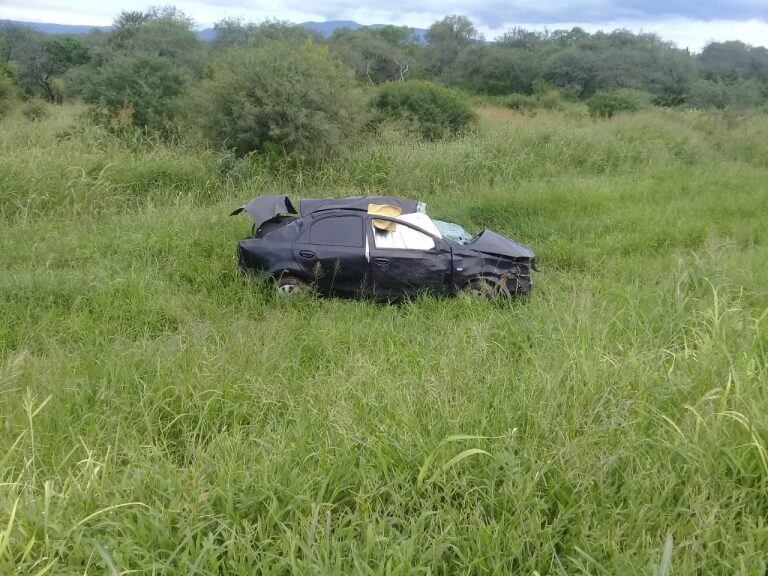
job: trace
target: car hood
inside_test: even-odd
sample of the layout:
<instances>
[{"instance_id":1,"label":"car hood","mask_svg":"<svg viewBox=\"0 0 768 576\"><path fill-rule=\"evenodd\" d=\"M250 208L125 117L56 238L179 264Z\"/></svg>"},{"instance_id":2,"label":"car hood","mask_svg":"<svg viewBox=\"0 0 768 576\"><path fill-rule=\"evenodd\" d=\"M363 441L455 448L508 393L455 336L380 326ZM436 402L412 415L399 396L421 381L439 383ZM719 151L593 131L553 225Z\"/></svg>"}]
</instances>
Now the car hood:
<instances>
[{"instance_id":1,"label":"car hood","mask_svg":"<svg viewBox=\"0 0 768 576\"><path fill-rule=\"evenodd\" d=\"M533 259L536 256L529 246L514 241L506 237L487 229L485 229L482 233L475 237L473 241L468 244L467 247L479 252L513 258L529 258Z\"/></svg>"}]
</instances>

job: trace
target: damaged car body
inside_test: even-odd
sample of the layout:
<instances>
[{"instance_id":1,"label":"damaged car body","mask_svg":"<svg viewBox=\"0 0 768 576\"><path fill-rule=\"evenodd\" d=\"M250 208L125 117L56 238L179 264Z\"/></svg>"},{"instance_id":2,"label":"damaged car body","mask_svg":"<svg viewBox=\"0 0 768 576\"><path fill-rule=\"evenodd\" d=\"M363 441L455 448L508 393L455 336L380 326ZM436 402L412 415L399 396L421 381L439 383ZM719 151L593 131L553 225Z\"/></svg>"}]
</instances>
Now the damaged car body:
<instances>
[{"instance_id":1,"label":"damaged car body","mask_svg":"<svg viewBox=\"0 0 768 576\"><path fill-rule=\"evenodd\" d=\"M235 210L232 216L246 211L253 221L252 234L238 243L237 252L239 266L246 272L266 275L274 279L280 293L289 294L307 289L310 285L322 293L345 296L362 296L385 300L396 300L422 292L438 295L454 295L462 292L494 299L529 293L532 287L531 270L535 268L535 255L531 248L487 229L473 237L457 224L432 220L427 214L423 203L401 198L382 196L357 196L342 198L301 199L298 212L286 195L262 195Z\"/></svg>"}]
</instances>

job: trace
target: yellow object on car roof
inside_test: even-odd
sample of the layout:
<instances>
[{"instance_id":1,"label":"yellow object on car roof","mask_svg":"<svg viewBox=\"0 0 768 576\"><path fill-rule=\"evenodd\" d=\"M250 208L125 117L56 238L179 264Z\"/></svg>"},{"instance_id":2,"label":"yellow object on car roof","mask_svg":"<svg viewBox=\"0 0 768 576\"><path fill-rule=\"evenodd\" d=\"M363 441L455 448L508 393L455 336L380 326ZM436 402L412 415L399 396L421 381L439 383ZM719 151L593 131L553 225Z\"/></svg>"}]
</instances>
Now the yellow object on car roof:
<instances>
[{"instance_id":1,"label":"yellow object on car roof","mask_svg":"<svg viewBox=\"0 0 768 576\"><path fill-rule=\"evenodd\" d=\"M388 204L368 204L368 214L385 216L394 218L400 216L403 210L400 207ZM393 232L396 228L396 223L388 220L373 219L372 222L374 227L380 230L390 231Z\"/></svg>"}]
</instances>

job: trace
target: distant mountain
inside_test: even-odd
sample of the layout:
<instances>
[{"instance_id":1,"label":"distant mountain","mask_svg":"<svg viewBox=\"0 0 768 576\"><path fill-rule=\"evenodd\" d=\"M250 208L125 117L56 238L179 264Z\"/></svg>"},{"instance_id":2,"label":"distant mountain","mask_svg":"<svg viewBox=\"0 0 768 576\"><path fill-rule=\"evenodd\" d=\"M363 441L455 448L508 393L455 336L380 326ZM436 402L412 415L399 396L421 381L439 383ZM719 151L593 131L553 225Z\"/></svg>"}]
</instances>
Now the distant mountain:
<instances>
[{"instance_id":1,"label":"distant mountain","mask_svg":"<svg viewBox=\"0 0 768 576\"><path fill-rule=\"evenodd\" d=\"M199 39L205 42L210 42L214 40L216 35L214 28L207 28L196 31Z\"/></svg>"},{"instance_id":2,"label":"distant mountain","mask_svg":"<svg viewBox=\"0 0 768 576\"><path fill-rule=\"evenodd\" d=\"M300 25L307 29L318 33L325 37L331 36L336 30L343 29L355 30L366 27L375 29L384 27L384 24L363 25L353 21L337 21L315 22L302 22ZM413 39L421 42L425 41L427 30L418 28L412 28L412 35Z\"/></svg>"},{"instance_id":3,"label":"distant mountain","mask_svg":"<svg viewBox=\"0 0 768 576\"><path fill-rule=\"evenodd\" d=\"M72 35L86 34L95 29L105 32L111 31L111 26L68 25L52 23L43 23L7 20L0 20L0 28L7 26L21 26L30 28L42 33ZM353 21L338 21L316 22L310 21L299 24L306 29L320 34L325 37L331 36L336 30L343 29L357 30L366 26ZM215 36L214 28L206 28L197 31L198 37L204 41L212 41ZM424 41L426 33L425 29L414 28L412 33L415 40ZM382 23L369 26L373 28L382 28Z\"/></svg>"},{"instance_id":4,"label":"distant mountain","mask_svg":"<svg viewBox=\"0 0 768 576\"><path fill-rule=\"evenodd\" d=\"M63 24L30 22L7 20L0 20L0 28L12 26L18 26L27 27L42 33L51 34L77 35L90 33L92 30L97 29L103 31L109 31L111 26L68 25Z\"/></svg>"},{"instance_id":5,"label":"distant mountain","mask_svg":"<svg viewBox=\"0 0 768 576\"><path fill-rule=\"evenodd\" d=\"M335 21L317 22L309 21L299 24L303 27L311 31L317 32L326 37L330 36L338 29L345 29L356 30L364 26L354 21Z\"/></svg>"}]
</instances>

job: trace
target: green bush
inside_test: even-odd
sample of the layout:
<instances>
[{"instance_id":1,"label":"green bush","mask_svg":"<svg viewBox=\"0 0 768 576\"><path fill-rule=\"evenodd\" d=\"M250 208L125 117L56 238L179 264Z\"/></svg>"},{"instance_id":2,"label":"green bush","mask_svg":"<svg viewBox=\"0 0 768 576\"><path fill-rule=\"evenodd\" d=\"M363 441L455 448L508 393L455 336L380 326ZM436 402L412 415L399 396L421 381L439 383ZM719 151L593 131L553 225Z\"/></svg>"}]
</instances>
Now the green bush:
<instances>
[{"instance_id":1,"label":"green bush","mask_svg":"<svg viewBox=\"0 0 768 576\"><path fill-rule=\"evenodd\" d=\"M551 90L538 96L538 106L546 110L560 110L563 106L563 101L558 91L556 90Z\"/></svg>"},{"instance_id":2,"label":"green bush","mask_svg":"<svg viewBox=\"0 0 768 576\"><path fill-rule=\"evenodd\" d=\"M36 121L44 118L48 113L48 108L45 102L40 98L32 98L25 103L22 109L23 114L29 121Z\"/></svg>"},{"instance_id":3,"label":"green bush","mask_svg":"<svg viewBox=\"0 0 768 576\"><path fill-rule=\"evenodd\" d=\"M85 73L69 78L70 82L75 81L80 82L84 101L101 107L123 123L129 123L144 128L163 129L177 112L177 97L182 93L185 83L185 77L177 66L166 58L154 56L140 55L119 57Z\"/></svg>"},{"instance_id":4,"label":"green bush","mask_svg":"<svg viewBox=\"0 0 768 576\"><path fill-rule=\"evenodd\" d=\"M428 139L435 139L466 130L475 121L475 115L467 101L454 91L427 81L415 80L399 83L390 83L381 87L373 101L376 123L394 121L400 123L411 133L419 134Z\"/></svg>"},{"instance_id":5,"label":"green bush","mask_svg":"<svg viewBox=\"0 0 768 576\"><path fill-rule=\"evenodd\" d=\"M538 80L534 82L534 94L511 93L504 100L505 107L521 111L531 111L539 109L552 110L561 110L563 107L563 99L559 91L543 81Z\"/></svg>"},{"instance_id":6,"label":"green bush","mask_svg":"<svg viewBox=\"0 0 768 576\"><path fill-rule=\"evenodd\" d=\"M589 112L593 117L610 118L615 114L619 112L632 111L637 111L643 107L643 102L641 98L635 91L627 90L618 90L614 91L599 92L587 100L587 105Z\"/></svg>"},{"instance_id":7,"label":"green bush","mask_svg":"<svg viewBox=\"0 0 768 576\"><path fill-rule=\"evenodd\" d=\"M309 41L297 47L278 42L231 47L212 68L212 76L200 85L193 96L193 117L209 139L222 146L242 154L262 150L276 151L297 158L315 158L330 155L347 147L360 131L364 122L365 106L362 93L355 83L352 74L330 55L327 48Z\"/></svg>"},{"instance_id":8,"label":"green bush","mask_svg":"<svg viewBox=\"0 0 768 576\"><path fill-rule=\"evenodd\" d=\"M520 111L525 111L538 108L538 100L536 96L527 94L513 93L507 96L504 101L504 105L509 108Z\"/></svg>"},{"instance_id":9,"label":"green bush","mask_svg":"<svg viewBox=\"0 0 768 576\"><path fill-rule=\"evenodd\" d=\"M6 116L12 107L16 100L16 90L10 79L0 74L0 118Z\"/></svg>"},{"instance_id":10,"label":"green bush","mask_svg":"<svg viewBox=\"0 0 768 576\"><path fill-rule=\"evenodd\" d=\"M741 109L759 106L764 100L759 82L753 80L715 81L700 79L693 84L689 101L692 106L702 108L716 108L723 109L728 108Z\"/></svg>"}]
</instances>

